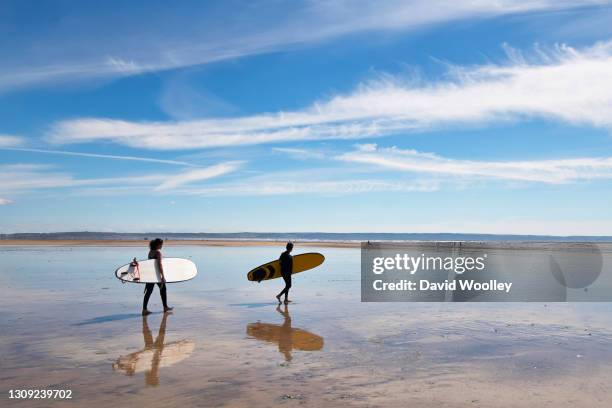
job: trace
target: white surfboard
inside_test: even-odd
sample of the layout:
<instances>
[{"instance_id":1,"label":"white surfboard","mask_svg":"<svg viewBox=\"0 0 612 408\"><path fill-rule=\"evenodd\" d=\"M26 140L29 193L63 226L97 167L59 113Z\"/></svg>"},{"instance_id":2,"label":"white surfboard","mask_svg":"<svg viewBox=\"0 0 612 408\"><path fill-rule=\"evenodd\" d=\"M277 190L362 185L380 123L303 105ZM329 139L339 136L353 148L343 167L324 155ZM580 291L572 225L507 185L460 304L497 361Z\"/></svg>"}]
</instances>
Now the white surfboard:
<instances>
[{"instance_id":1,"label":"white surfboard","mask_svg":"<svg viewBox=\"0 0 612 408\"><path fill-rule=\"evenodd\" d=\"M119 267L115 272L116 277L124 282L137 283L161 283L160 274L156 264L156 260L152 259L150 260L139 260L137 266L131 263ZM190 260L179 258L162 258L162 264L164 272L165 281L168 283L186 281L194 278L197 274L197 269L195 264Z\"/></svg>"}]
</instances>

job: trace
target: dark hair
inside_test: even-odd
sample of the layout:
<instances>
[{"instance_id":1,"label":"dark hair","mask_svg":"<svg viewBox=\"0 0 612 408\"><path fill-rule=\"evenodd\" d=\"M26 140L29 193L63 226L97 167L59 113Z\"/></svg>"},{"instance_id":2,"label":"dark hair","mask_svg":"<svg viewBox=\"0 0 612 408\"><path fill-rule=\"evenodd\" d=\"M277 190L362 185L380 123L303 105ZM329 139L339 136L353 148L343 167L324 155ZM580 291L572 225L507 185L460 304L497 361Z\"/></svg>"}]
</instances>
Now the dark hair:
<instances>
[{"instance_id":1,"label":"dark hair","mask_svg":"<svg viewBox=\"0 0 612 408\"><path fill-rule=\"evenodd\" d=\"M163 244L163 240L159 238L157 238L152 240L151 240L149 244L150 250L157 250L161 248Z\"/></svg>"},{"instance_id":2,"label":"dark hair","mask_svg":"<svg viewBox=\"0 0 612 408\"><path fill-rule=\"evenodd\" d=\"M291 250L293 247L294 246L292 242L288 242L286 245L286 249L289 250Z\"/></svg>"}]
</instances>

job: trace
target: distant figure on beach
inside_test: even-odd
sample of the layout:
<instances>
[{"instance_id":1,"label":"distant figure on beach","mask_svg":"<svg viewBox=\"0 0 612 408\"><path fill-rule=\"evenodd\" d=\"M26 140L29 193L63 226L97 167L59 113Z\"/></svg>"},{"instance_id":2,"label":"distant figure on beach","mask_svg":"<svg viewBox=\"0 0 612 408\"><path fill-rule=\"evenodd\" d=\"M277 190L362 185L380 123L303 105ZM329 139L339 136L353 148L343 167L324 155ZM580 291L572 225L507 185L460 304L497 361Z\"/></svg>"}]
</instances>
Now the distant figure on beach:
<instances>
[{"instance_id":1,"label":"distant figure on beach","mask_svg":"<svg viewBox=\"0 0 612 408\"><path fill-rule=\"evenodd\" d=\"M281 275L285 283L285 287L276 297L280 305L281 302L281 297L284 293L285 296L284 303L287 304L291 301L288 298L289 291L292 285L291 280L292 282L293 262L293 258L291 254L290 254L293 248L293 243L289 242L286 245L286 250L281 254L279 258L281 267Z\"/></svg>"},{"instance_id":2,"label":"distant figure on beach","mask_svg":"<svg viewBox=\"0 0 612 408\"><path fill-rule=\"evenodd\" d=\"M157 284L159 288L164 310L164 312L170 312L173 308L168 306L167 301L166 286L162 262L162 256L161 249L163 245L163 239L157 238L149 242L150 252L149 250L148 259L155 259L161 278L161 282ZM149 299L154 289L155 283L146 283L144 295L142 315L145 316L151 313L147 308Z\"/></svg>"}]
</instances>

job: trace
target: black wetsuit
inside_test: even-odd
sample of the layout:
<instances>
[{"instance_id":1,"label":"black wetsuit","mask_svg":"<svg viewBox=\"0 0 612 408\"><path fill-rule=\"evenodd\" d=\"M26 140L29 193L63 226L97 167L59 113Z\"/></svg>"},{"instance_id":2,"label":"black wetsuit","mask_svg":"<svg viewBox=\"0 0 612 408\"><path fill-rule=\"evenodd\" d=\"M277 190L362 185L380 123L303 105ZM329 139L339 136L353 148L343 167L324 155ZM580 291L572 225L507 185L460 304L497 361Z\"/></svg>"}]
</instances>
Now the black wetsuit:
<instances>
[{"instance_id":1,"label":"black wetsuit","mask_svg":"<svg viewBox=\"0 0 612 408\"><path fill-rule=\"evenodd\" d=\"M285 287L279 295L279 297L283 295L287 296L292 284L291 281L291 277L293 269L293 258L288 251L284 251L279 258L281 267L281 275L285 283Z\"/></svg>"},{"instance_id":2,"label":"black wetsuit","mask_svg":"<svg viewBox=\"0 0 612 408\"><path fill-rule=\"evenodd\" d=\"M154 289L155 283L146 283L144 294L143 305L143 310L147 309L149 299ZM166 286L164 282L157 283L160 290L160 293L164 309L168 308L167 301ZM156 259L157 251L150 251L147 259Z\"/></svg>"}]
</instances>

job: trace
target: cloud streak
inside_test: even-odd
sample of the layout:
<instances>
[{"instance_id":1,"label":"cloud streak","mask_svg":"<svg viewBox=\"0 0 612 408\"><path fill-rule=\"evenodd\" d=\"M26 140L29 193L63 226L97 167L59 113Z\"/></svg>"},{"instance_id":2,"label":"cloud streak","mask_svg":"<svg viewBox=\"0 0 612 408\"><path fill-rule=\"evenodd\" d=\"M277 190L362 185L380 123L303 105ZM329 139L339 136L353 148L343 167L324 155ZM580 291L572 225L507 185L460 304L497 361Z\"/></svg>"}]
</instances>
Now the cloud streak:
<instances>
[{"instance_id":1,"label":"cloud streak","mask_svg":"<svg viewBox=\"0 0 612 408\"><path fill-rule=\"evenodd\" d=\"M396 148L379 148L375 145L361 145L358 150L338 156L338 160L354 163L372 165L392 170L457 177L472 178L485 178L512 181L535 182L555 184L575 182L590 179L612 179L612 157L563 159L532 161L480 161L449 159L430 153L423 153L413 150L404 150Z\"/></svg>"},{"instance_id":2,"label":"cloud streak","mask_svg":"<svg viewBox=\"0 0 612 408\"><path fill-rule=\"evenodd\" d=\"M225 196L252 196L311 195L315 194L332 196L384 192L433 192L439 189L439 181L431 179L392 180L365 177L358 171L342 169L324 169L304 171L275 173L240 178L222 182L213 179L238 171L243 166L243 162L223 162L209 167L170 174L127 175L119 177L97 178L77 178L70 174L55 171L51 166L35 164L0 165L0 196L38 193L49 191L69 190L70 194L101 195L165 194L212 197Z\"/></svg>"},{"instance_id":3,"label":"cloud streak","mask_svg":"<svg viewBox=\"0 0 612 408\"><path fill-rule=\"evenodd\" d=\"M111 155L91 153L66 151L60 150L52 150L31 148L3 147L0 142L0 150L18 151L25 152L70 156L105 159L135 161L174 165L190 167L197 167L197 165L188 162L172 160L159 159L133 156Z\"/></svg>"},{"instance_id":4,"label":"cloud streak","mask_svg":"<svg viewBox=\"0 0 612 408\"><path fill-rule=\"evenodd\" d=\"M218 177L230 173L234 172L241 166L242 162L234 161L236 162L230 162L222 163L205 168L188 171L168 178L165 181L155 188L155 191L164 191L174 189L183 185Z\"/></svg>"},{"instance_id":5,"label":"cloud streak","mask_svg":"<svg viewBox=\"0 0 612 408\"><path fill-rule=\"evenodd\" d=\"M438 183L432 180L417 180L409 182L368 179L353 179L349 180L309 181L252 181L209 186L181 191L176 191L188 195L211 196L263 196L309 194L338 195L370 193L379 192L430 192L438 190Z\"/></svg>"},{"instance_id":6,"label":"cloud streak","mask_svg":"<svg viewBox=\"0 0 612 408\"><path fill-rule=\"evenodd\" d=\"M47 138L54 143L83 143L99 141L110 141L128 146L159 150L192 149L310 140L355 139L431 130L450 125L474 125L503 120L519 120L527 118L541 118L608 129L612 128L612 56L612 42L605 42L580 50L561 45L548 52L538 50L533 60L515 51L509 50L510 63L470 67L450 67L447 80L430 83L405 82L398 78L385 77L360 86L350 94L335 96L298 111L280 112L242 117L170 122L136 122L98 118L84 118L62 121L55 124Z\"/></svg>"},{"instance_id":7,"label":"cloud streak","mask_svg":"<svg viewBox=\"0 0 612 408\"><path fill-rule=\"evenodd\" d=\"M171 191L182 185L210 179L229 173L238 169L241 162L226 162L200 169L168 174L127 175L119 177L87 178L76 178L70 174L56 171L52 166L36 164L22 164L0 165L0 193L4 196L12 194L24 194L45 190L70 188L75 189L89 189L102 188L122 193L137 192L166 192Z\"/></svg>"},{"instance_id":8,"label":"cloud streak","mask_svg":"<svg viewBox=\"0 0 612 408\"><path fill-rule=\"evenodd\" d=\"M148 4L145 12L134 4L125 3L101 12L94 7L74 4L68 10L49 6L46 12L55 17L52 24L42 25L24 18L23 24L16 26L12 41L0 47L0 51L5 58L0 73L0 91L53 82L68 82L96 78L113 78L198 65L256 54L288 50L354 33L373 31L392 31L416 29L428 25L473 18L483 18L517 13L540 12L606 4L610 2L601 0L481 0L466 2L439 0L414 0L358 1L338 0L333 2L323 1L296 1L285 4L265 1L247 2L226 1L216 5L199 3L199 7L173 7L169 9L163 5Z\"/></svg>"}]
</instances>

